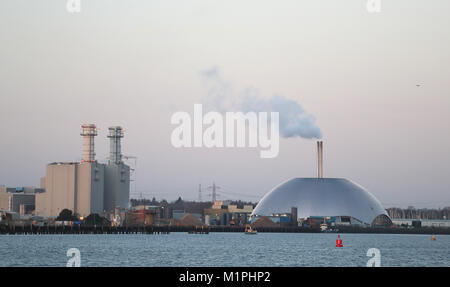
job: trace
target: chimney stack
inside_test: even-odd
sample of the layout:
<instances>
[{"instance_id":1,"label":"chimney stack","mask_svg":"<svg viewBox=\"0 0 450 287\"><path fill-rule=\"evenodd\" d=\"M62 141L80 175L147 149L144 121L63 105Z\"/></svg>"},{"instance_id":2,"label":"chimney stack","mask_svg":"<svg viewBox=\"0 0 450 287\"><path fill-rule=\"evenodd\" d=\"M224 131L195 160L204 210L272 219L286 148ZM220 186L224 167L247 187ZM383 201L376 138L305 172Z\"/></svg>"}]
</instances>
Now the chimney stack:
<instances>
[{"instance_id":1,"label":"chimney stack","mask_svg":"<svg viewBox=\"0 0 450 287\"><path fill-rule=\"evenodd\" d=\"M97 129L95 125L93 124L85 124L81 126L81 134L80 134L83 138L82 162L91 162L95 161L94 139L95 136L97 136Z\"/></svg>"},{"instance_id":2,"label":"chimney stack","mask_svg":"<svg viewBox=\"0 0 450 287\"><path fill-rule=\"evenodd\" d=\"M317 158L318 162L317 167L317 177L319 178L323 178L323 143L322 141L318 141L317 144Z\"/></svg>"},{"instance_id":3,"label":"chimney stack","mask_svg":"<svg viewBox=\"0 0 450 287\"><path fill-rule=\"evenodd\" d=\"M122 127L118 126L112 126L114 127L109 127L109 132L108 137L110 140L110 151L109 164L118 164L122 163L121 144L121 138L124 136Z\"/></svg>"}]
</instances>

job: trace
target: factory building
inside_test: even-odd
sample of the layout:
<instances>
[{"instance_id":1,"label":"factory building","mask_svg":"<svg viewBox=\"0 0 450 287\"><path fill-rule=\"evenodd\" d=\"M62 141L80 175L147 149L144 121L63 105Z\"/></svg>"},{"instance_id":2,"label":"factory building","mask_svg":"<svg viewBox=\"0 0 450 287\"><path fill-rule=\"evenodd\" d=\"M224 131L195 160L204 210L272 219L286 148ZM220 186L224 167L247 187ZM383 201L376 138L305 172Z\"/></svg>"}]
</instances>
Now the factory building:
<instances>
[{"instance_id":1,"label":"factory building","mask_svg":"<svg viewBox=\"0 0 450 287\"><path fill-rule=\"evenodd\" d=\"M123 163L121 151L121 139L123 136L123 129L118 126L110 127L108 137L110 140L110 154L108 163L105 167L105 183L104 206L105 210L112 211L117 207L122 208L128 208L129 201L130 179L130 167Z\"/></svg>"},{"instance_id":2,"label":"factory building","mask_svg":"<svg viewBox=\"0 0 450 287\"><path fill-rule=\"evenodd\" d=\"M281 184L265 194L253 211L252 217L267 216L289 212L294 207L297 214L297 219L302 220L313 217L318 217L322 218L331 217L335 218L339 222L363 226L378 225L388 225L392 224L391 220L379 201L369 192L359 185L349 180L341 178L323 178L323 145L321 141L317 143L318 151L317 159L318 161L317 178L294 178Z\"/></svg>"},{"instance_id":3,"label":"factory building","mask_svg":"<svg viewBox=\"0 0 450 287\"><path fill-rule=\"evenodd\" d=\"M398 226L417 227L433 227L446 228L450 228L450 220L448 219L411 219L393 218L392 220L393 224Z\"/></svg>"},{"instance_id":4,"label":"factory building","mask_svg":"<svg viewBox=\"0 0 450 287\"><path fill-rule=\"evenodd\" d=\"M13 188L2 186L0 186L0 210L3 210L18 213L22 215L32 212L35 208L35 195L44 192L43 189L31 187L17 187Z\"/></svg>"},{"instance_id":5,"label":"factory building","mask_svg":"<svg viewBox=\"0 0 450 287\"><path fill-rule=\"evenodd\" d=\"M82 216L86 216L92 213L96 213L100 214L104 211L103 207L104 187L104 164L100 164L96 162L83 162L81 163L52 163L47 165L46 170L46 176L41 179L41 188L45 189L45 193L39 194L36 198L36 214L42 216L57 216L64 209L68 209Z\"/></svg>"},{"instance_id":6,"label":"factory building","mask_svg":"<svg viewBox=\"0 0 450 287\"><path fill-rule=\"evenodd\" d=\"M215 201L211 208L204 209L205 219L205 225L245 225L248 221L249 217L253 210L253 205L243 205L241 209L236 205L232 205L225 201Z\"/></svg>"},{"instance_id":7,"label":"factory building","mask_svg":"<svg viewBox=\"0 0 450 287\"><path fill-rule=\"evenodd\" d=\"M114 154L115 158L110 158L108 164L103 164L96 161L95 156L94 137L97 136L97 129L95 125L91 124L81 125L81 135L83 139L82 162L64 162L48 164L46 168L46 176L41 179L41 188L45 188L45 192L40 194L36 197L36 214L42 216L58 216L63 209L68 209L79 215L84 217L90 214L95 213L102 215L105 213L113 213L117 207L120 209L128 208L129 193L130 171L129 167L121 162L120 146L120 139L123 135L121 127L113 127L112 130L120 130L120 137L114 139L119 142L114 147Z\"/></svg>"}]
</instances>

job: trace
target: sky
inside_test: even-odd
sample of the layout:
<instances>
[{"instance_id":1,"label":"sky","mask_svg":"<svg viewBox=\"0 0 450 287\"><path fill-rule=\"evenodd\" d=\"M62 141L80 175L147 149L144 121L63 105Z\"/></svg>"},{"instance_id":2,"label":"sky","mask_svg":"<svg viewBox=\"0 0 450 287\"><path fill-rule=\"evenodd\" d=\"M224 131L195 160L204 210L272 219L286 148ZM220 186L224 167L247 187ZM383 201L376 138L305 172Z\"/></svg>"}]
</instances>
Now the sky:
<instances>
[{"instance_id":1,"label":"sky","mask_svg":"<svg viewBox=\"0 0 450 287\"><path fill-rule=\"evenodd\" d=\"M293 177L314 177L316 173L316 140L294 137L281 139L279 156L271 159L260 159L258 149L174 148L169 139L175 126L170 123L171 115L179 110L193 114L193 105L202 102L208 94L208 86L202 78L202 71L215 68L235 96L251 89L265 100L277 95L296 102L311 115L322 132L324 145L324 176L347 178L363 186L378 198L384 206L411 206L432 208L450 206L450 32L450 2L446 0L382 0L381 13L368 13L365 0L280 1L258 0L239 1L181 0L166 1L134 0L81 0L81 13L68 13L65 1L0 0L0 184L11 186L38 186L47 163L81 160L80 124L95 123L100 130L95 142L98 161L106 162L109 147L106 135L109 126L124 126L123 154L138 157L128 163L136 168L131 189L132 197L198 200L198 185L202 183L204 200L211 193L207 188L214 181L222 190L221 199L239 199L255 201L278 184Z\"/></svg>"}]
</instances>

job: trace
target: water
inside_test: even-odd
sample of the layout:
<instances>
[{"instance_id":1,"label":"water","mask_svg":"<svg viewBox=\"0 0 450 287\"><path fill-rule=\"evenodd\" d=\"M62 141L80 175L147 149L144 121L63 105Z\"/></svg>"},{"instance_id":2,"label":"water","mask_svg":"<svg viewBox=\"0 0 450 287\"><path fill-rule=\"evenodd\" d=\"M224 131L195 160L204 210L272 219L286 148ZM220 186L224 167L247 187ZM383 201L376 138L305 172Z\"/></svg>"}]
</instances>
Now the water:
<instances>
[{"instance_id":1,"label":"water","mask_svg":"<svg viewBox=\"0 0 450 287\"><path fill-rule=\"evenodd\" d=\"M262 233L255 235L246 235L242 233L211 233L207 235L180 233L172 233L167 235L20 235L0 235L0 266L65 266L68 259L66 253L69 248L78 248L81 253L81 266L281 266L365 266L370 257L366 256L368 248L378 248L381 253L381 266L450 266L450 235L436 235L437 241L430 241L430 235L359 234L342 234L344 248L335 248L336 234Z\"/></svg>"}]
</instances>

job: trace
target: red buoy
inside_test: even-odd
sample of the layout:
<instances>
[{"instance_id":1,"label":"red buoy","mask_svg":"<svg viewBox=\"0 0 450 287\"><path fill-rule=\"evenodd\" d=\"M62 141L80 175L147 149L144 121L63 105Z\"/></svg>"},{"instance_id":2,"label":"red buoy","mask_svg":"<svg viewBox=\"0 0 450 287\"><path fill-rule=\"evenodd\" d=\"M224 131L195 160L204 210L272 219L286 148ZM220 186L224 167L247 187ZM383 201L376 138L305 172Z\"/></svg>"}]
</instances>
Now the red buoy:
<instances>
[{"instance_id":1,"label":"red buoy","mask_svg":"<svg viewBox=\"0 0 450 287\"><path fill-rule=\"evenodd\" d=\"M336 241L336 247L343 247L342 240L340 239L340 235L338 235L338 239Z\"/></svg>"}]
</instances>

